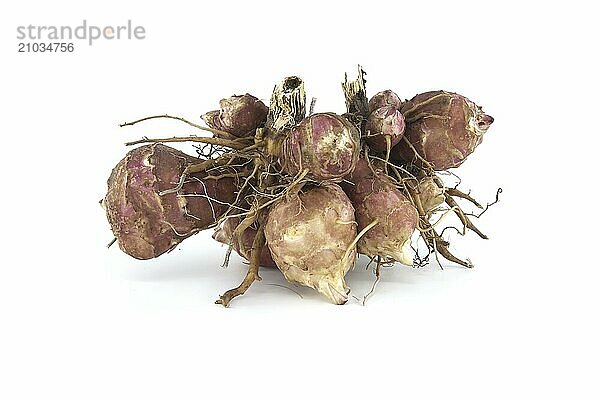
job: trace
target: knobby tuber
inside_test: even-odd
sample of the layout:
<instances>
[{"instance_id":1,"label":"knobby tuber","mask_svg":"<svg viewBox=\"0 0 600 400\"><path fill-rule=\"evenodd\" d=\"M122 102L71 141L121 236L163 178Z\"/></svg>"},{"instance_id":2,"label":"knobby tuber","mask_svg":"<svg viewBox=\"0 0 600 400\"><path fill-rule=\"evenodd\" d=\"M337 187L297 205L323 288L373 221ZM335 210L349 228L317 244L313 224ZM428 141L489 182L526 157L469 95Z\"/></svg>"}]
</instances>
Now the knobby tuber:
<instances>
[{"instance_id":1,"label":"knobby tuber","mask_svg":"<svg viewBox=\"0 0 600 400\"><path fill-rule=\"evenodd\" d=\"M396 109L400 109L402 102L397 94L390 90L385 90L376 94L369 100L368 104L368 108L370 112L372 112L382 107L387 106L391 106Z\"/></svg>"},{"instance_id":2,"label":"knobby tuber","mask_svg":"<svg viewBox=\"0 0 600 400\"><path fill-rule=\"evenodd\" d=\"M407 141L399 143L397 150L398 156L405 161L419 164L425 161L431 165L435 171L439 171L457 167L470 155L481 142L485 133L493 122L493 118L485 114L481 108L463 96L453 93L442 91L433 91L418 95L403 105L401 111L408 123L405 135Z\"/></svg>"},{"instance_id":3,"label":"knobby tuber","mask_svg":"<svg viewBox=\"0 0 600 400\"><path fill-rule=\"evenodd\" d=\"M314 288L336 304L344 304L348 298L349 288L345 285L344 277L354 264L356 253L354 241L357 231L352 203L337 184L325 184L307 190L289 198L283 198L272 207L265 225L265 236L275 262L288 281L297 283Z\"/></svg>"},{"instance_id":4,"label":"knobby tuber","mask_svg":"<svg viewBox=\"0 0 600 400\"><path fill-rule=\"evenodd\" d=\"M382 106L371 112L366 122L364 139L371 149L378 152L385 152L390 150L394 146L399 143L404 133L405 127L405 122L401 112L393 106Z\"/></svg>"},{"instance_id":5,"label":"knobby tuber","mask_svg":"<svg viewBox=\"0 0 600 400\"><path fill-rule=\"evenodd\" d=\"M417 226L418 216L417 210L396 186L394 182L381 170L373 170L365 159L360 159L354 172L347 177L350 184L342 185L354 205L358 230L361 231L374 221L379 222L368 230L359 240L357 244L359 253L372 257L378 256L387 261L397 261L407 265L412 265L413 257L411 246L411 237Z\"/></svg>"},{"instance_id":6,"label":"knobby tuber","mask_svg":"<svg viewBox=\"0 0 600 400\"><path fill-rule=\"evenodd\" d=\"M261 126L265 123L267 117L268 107L260 100L250 94L246 94L241 96L233 96L220 100L220 110L211 111L201 116L209 127L227 132L237 137L242 137L254 134L255 129Z\"/></svg>"},{"instance_id":7,"label":"knobby tuber","mask_svg":"<svg viewBox=\"0 0 600 400\"><path fill-rule=\"evenodd\" d=\"M128 153L113 170L108 181L108 192L102 202L115 237L122 251L138 259L149 259L170 251L183 240L202 230L215 227L214 239L228 246L224 266L229 262L229 254L233 250L248 261L248 270L242 282L219 297L216 303L227 306L260 278L259 269L266 266L277 267L289 282L313 288L335 304L346 304L350 290L344 279L355 263L359 253L373 260L378 283L381 265L404 264L419 268L430 262L430 255L470 268L473 264L452 254L446 233L450 230L463 235L470 231L482 238L488 239L472 222L498 201L499 189L495 201L483 206L473 197L447 182L455 173L447 170L460 166L482 141L493 120L481 107L459 94L443 91L424 92L404 101L392 90L380 91L369 99L366 92L365 73L359 65L358 78L352 81L346 77L342 85L347 110L341 115L330 112L313 113L314 98L308 116L303 80L296 76L288 77L275 87L268 107L256 97L248 94L226 98L220 101L220 109L202 114L206 127L171 115L156 115L120 125L129 126L155 118L178 120L212 135L171 137L152 139L145 137L126 145L141 145ZM193 157L163 144L170 142L193 142L198 156ZM417 250L424 245L428 251L424 256ZM447 215L454 215L455 221L448 224ZM463 208L466 203L480 212Z\"/></svg>"},{"instance_id":8,"label":"knobby tuber","mask_svg":"<svg viewBox=\"0 0 600 400\"><path fill-rule=\"evenodd\" d=\"M195 158L162 144L154 144L140 147L131 151L114 168L108 182L109 191L103 201L107 216L119 245L124 252L138 259L148 259L156 257L173 248L184 239L197 232L215 224L218 218L228 210L226 204L233 200L236 185L234 177L227 177L217 180L205 179L207 175L200 173L189 176L182 188L180 196L172 192L161 196L161 192L171 188L179 179L186 166L196 162Z\"/></svg>"},{"instance_id":9,"label":"knobby tuber","mask_svg":"<svg viewBox=\"0 0 600 400\"><path fill-rule=\"evenodd\" d=\"M433 212L434 210L445 202L445 188L438 185L432 177L425 177L418 181L416 188L420 201L424 211L429 214Z\"/></svg>"},{"instance_id":10,"label":"knobby tuber","mask_svg":"<svg viewBox=\"0 0 600 400\"><path fill-rule=\"evenodd\" d=\"M333 113L319 113L305 118L295 127L291 131L281 144L280 162L284 172L290 175L294 175L304 170L308 170L309 176L317 180L342 180L344 176L353 171L359 155L360 145L360 138L358 130L352 124L342 117Z\"/></svg>"}]
</instances>

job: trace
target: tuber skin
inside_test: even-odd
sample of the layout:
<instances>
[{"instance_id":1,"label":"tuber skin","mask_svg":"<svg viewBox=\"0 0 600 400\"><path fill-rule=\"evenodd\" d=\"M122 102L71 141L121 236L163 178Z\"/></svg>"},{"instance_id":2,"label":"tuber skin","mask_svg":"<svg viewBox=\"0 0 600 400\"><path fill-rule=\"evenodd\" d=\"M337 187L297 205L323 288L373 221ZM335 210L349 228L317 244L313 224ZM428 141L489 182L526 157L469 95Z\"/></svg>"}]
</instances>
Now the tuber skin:
<instances>
[{"instance_id":1,"label":"tuber skin","mask_svg":"<svg viewBox=\"0 0 600 400\"><path fill-rule=\"evenodd\" d=\"M227 218L215 232L212 237L214 240L227 245L231 244L237 253L246 260L251 260L252 245L257 232L255 228L251 227L247 228L240 236L242 236L236 240L232 240L234 229L240 224L241 220L239 217ZM260 257L260 265L264 267L277 267L272 257L268 246L263 246Z\"/></svg>"},{"instance_id":2,"label":"tuber skin","mask_svg":"<svg viewBox=\"0 0 600 400\"><path fill-rule=\"evenodd\" d=\"M391 106L396 109L400 109L402 104L401 100L397 94L391 90L386 90L376 93L369 101L368 106L371 113L377 109L386 106Z\"/></svg>"},{"instance_id":3,"label":"tuber skin","mask_svg":"<svg viewBox=\"0 0 600 400\"><path fill-rule=\"evenodd\" d=\"M425 213L429 214L436 210L440 205L444 204L446 198L444 192L445 192L444 188L440 188L432 177L423 177L418 183L417 188L417 192L420 199L421 204Z\"/></svg>"},{"instance_id":4,"label":"tuber skin","mask_svg":"<svg viewBox=\"0 0 600 400\"><path fill-rule=\"evenodd\" d=\"M296 195L284 198L273 206L268 215L264 230L269 249L278 267L288 281L301 284L317 290L335 304L344 304L348 299L349 288L345 284L344 277L354 264L356 256L356 246L354 242L357 233L353 207L349 199L337 184L325 183L320 186L313 187Z\"/></svg>"},{"instance_id":5,"label":"tuber skin","mask_svg":"<svg viewBox=\"0 0 600 400\"><path fill-rule=\"evenodd\" d=\"M368 118L365 127L365 134L363 137L371 149L377 152L384 153L390 148L396 145L401 139L404 133L405 127L405 121L400 111L393 106L383 106L373 111Z\"/></svg>"},{"instance_id":6,"label":"tuber skin","mask_svg":"<svg viewBox=\"0 0 600 400\"><path fill-rule=\"evenodd\" d=\"M249 94L238 96L235 95L220 101L220 110L211 111L203 115L202 118L209 127L227 132L238 137L242 137L253 136L256 129L260 127L264 126L267 118L268 108L261 100Z\"/></svg>"},{"instance_id":7,"label":"tuber skin","mask_svg":"<svg viewBox=\"0 0 600 400\"><path fill-rule=\"evenodd\" d=\"M308 177L318 181L328 180L335 181L341 181L347 174L352 172L358 159L360 150L360 134L357 128L343 117L333 113L318 113L305 118L295 127L288 134L283 140L280 146L279 160L283 170L288 174L293 176L305 170L309 171Z\"/></svg>"},{"instance_id":8,"label":"tuber skin","mask_svg":"<svg viewBox=\"0 0 600 400\"><path fill-rule=\"evenodd\" d=\"M404 136L408 141L402 141L392 150L392 156L420 166L428 162L434 170L438 171L458 167L474 150L482 142L483 136L495 119L485 114L480 107L463 96L454 93L443 91L433 91L420 94L404 104L401 110L406 120L407 125Z\"/></svg>"},{"instance_id":9,"label":"tuber skin","mask_svg":"<svg viewBox=\"0 0 600 400\"><path fill-rule=\"evenodd\" d=\"M178 193L158 194L172 188L186 167L198 159L177 150L161 144L151 144L132 149L114 168L108 180L108 192L103 201L109 223L121 249L126 253L138 259L151 259L171 250L184 239L201 230L210 227L228 208L226 204L234 201L236 186L235 178L227 177L216 180L202 180L203 174L191 175ZM201 196L207 196L220 202L211 201Z\"/></svg>"},{"instance_id":10,"label":"tuber skin","mask_svg":"<svg viewBox=\"0 0 600 400\"><path fill-rule=\"evenodd\" d=\"M358 162L355 171L346 178L352 183L345 183L341 185L353 204L359 232L361 231L374 221L380 222L367 231L359 240L357 244L358 252L371 257L378 256L387 261L392 260L407 265L413 265L413 255L411 247L411 237L417 226L418 220L418 212L412 204L400 191L389 177L380 169L372 170L365 159L361 158Z\"/></svg>"}]
</instances>

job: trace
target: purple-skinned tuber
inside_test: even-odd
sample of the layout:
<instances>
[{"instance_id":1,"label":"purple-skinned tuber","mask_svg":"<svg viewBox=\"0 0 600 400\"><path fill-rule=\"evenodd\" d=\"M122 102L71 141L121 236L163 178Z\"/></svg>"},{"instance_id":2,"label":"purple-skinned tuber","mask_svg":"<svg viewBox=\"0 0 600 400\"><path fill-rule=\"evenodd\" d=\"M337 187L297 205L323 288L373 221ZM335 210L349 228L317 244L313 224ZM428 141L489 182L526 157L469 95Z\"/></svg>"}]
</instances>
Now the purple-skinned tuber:
<instances>
[{"instance_id":1,"label":"purple-skinned tuber","mask_svg":"<svg viewBox=\"0 0 600 400\"><path fill-rule=\"evenodd\" d=\"M249 94L238 96L235 95L220 101L220 110L211 111L201 116L209 127L230 133L235 136L240 137L252 136L257 128L263 126L267 118L268 108L261 100Z\"/></svg>"},{"instance_id":2,"label":"purple-skinned tuber","mask_svg":"<svg viewBox=\"0 0 600 400\"><path fill-rule=\"evenodd\" d=\"M179 192L161 195L160 192L174 188L185 168L197 159L177 150L161 144L151 144L132 149L114 168L108 180L108 192L103 201L109 223L121 249L126 253L138 259L150 259L169 251L187 237L214 224L217 220L228 208L226 204L232 202L235 197L235 178L227 177L217 180L203 179L204 174L196 174L189 177Z\"/></svg>"},{"instance_id":3,"label":"purple-skinned tuber","mask_svg":"<svg viewBox=\"0 0 600 400\"><path fill-rule=\"evenodd\" d=\"M481 107L461 95L444 91L434 91L420 94L404 104L401 109L407 124L404 136L409 143L402 141L394 148L393 155L406 161L418 165L429 163L434 170L438 171L456 167L462 164L481 142L484 135L494 120L491 116L485 114Z\"/></svg>"},{"instance_id":4,"label":"purple-skinned tuber","mask_svg":"<svg viewBox=\"0 0 600 400\"><path fill-rule=\"evenodd\" d=\"M310 178L320 181L325 180L340 181L349 173L353 171L360 152L360 134L354 125L341 116L333 113L318 113L305 118L295 127L290 131L281 144L279 158L283 171L292 176L307 170Z\"/></svg>"},{"instance_id":5,"label":"purple-skinned tuber","mask_svg":"<svg viewBox=\"0 0 600 400\"><path fill-rule=\"evenodd\" d=\"M387 152L400 141L404 133L405 127L405 121L400 111L393 106L382 106L371 113L368 118L365 127L365 133L363 137L371 149L377 152Z\"/></svg>"},{"instance_id":6,"label":"purple-skinned tuber","mask_svg":"<svg viewBox=\"0 0 600 400\"><path fill-rule=\"evenodd\" d=\"M370 113L379 108L386 106L391 106L396 109L400 109L402 102L398 95L394 92L390 90L387 90L376 93L369 101L368 105Z\"/></svg>"},{"instance_id":7,"label":"purple-skinned tuber","mask_svg":"<svg viewBox=\"0 0 600 400\"><path fill-rule=\"evenodd\" d=\"M382 170L376 169L372 170L365 159L361 158L358 162L355 171L347 178L350 183L343 183L342 187L352 202L355 209L355 214L359 232L375 221L379 221L376 225L369 229L359 240L357 244L358 252L371 257L378 256L387 261L391 260L400 262L406 265L413 265L413 254L411 248L411 237L417 226L418 220L418 214L416 209L412 204L401 192L394 183Z\"/></svg>"}]
</instances>

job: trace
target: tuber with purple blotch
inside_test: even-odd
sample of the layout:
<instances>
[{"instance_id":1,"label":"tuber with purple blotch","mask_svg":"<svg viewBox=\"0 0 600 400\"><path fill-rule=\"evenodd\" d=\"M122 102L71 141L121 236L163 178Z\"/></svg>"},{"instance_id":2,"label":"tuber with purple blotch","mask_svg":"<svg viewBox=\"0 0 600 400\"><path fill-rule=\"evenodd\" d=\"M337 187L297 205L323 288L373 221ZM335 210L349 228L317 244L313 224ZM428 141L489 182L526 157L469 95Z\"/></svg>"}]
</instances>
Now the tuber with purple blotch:
<instances>
[{"instance_id":1,"label":"tuber with purple blotch","mask_svg":"<svg viewBox=\"0 0 600 400\"><path fill-rule=\"evenodd\" d=\"M366 122L364 139L371 149L379 153L389 152L392 147L399 143L404 134L405 126L404 118L401 112L396 108L392 106L383 106L371 112Z\"/></svg>"},{"instance_id":2,"label":"tuber with purple blotch","mask_svg":"<svg viewBox=\"0 0 600 400\"><path fill-rule=\"evenodd\" d=\"M217 220L228 208L226 204L234 200L235 178L229 177L218 180L204 179L207 174L193 174L184 184L180 192L161 195L161 192L172 187L187 166L194 162L195 158L162 144L154 144L142 146L131 151L117 165L113 170L108 181L108 192L103 201L107 216L120 248L129 255L139 259L151 259L171 250L184 239L215 224Z\"/></svg>"},{"instance_id":3,"label":"tuber with purple blotch","mask_svg":"<svg viewBox=\"0 0 600 400\"><path fill-rule=\"evenodd\" d=\"M462 164L481 142L484 135L495 119L483 112L482 108L463 96L454 93L442 91L433 91L417 95L403 105L401 111L405 118L407 125L405 135L406 140L398 144L395 149L397 156L404 161L421 165L428 163L434 170L439 171L457 167Z\"/></svg>"},{"instance_id":4,"label":"tuber with purple blotch","mask_svg":"<svg viewBox=\"0 0 600 400\"><path fill-rule=\"evenodd\" d=\"M381 170L369 165L365 159L361 158L357 164L355 171L347 177L349 183L343 184L343 188L354 205L358 230L361 231L375 221L378 222L364 234L358 241L358 252L371 257L378 256L387 261L397 261L407 265L412 265L413 257L411 246L411 238L416 228L418 220L418 214L415 208L396 186L392 180Z\"/></svg>"},{"instance_id":5,"label":"tuber with purple blotch","mask_svg":"<svg viewBox=\"0 0 600 400\"><path fill-rule=\"evenodd\" d=\"M238 137L252 136L257 128L263 126L266 121L268 111L268 107L260 100L249 94L238 96L236 95L220 100L220 110L211 111L203 115L202 118L209 127L224 131Z\"/></svg>"},{"instance_id":6,"label":"tuber with purple blotch","mask_svg":"<svg viewBox=\"0 0 600 400\"><path fill-rule=\"evenodd\" d=\"M358 129L343 117L333 113L319 113L304 118L297 126L292 129L282 141L279 158L283 170L289 175L296 175L304 170L308 171L310 177L316 180L334 180L338 181L353 171L359 155L360 147L360 135Z\"/></svg>"}]
</instances>

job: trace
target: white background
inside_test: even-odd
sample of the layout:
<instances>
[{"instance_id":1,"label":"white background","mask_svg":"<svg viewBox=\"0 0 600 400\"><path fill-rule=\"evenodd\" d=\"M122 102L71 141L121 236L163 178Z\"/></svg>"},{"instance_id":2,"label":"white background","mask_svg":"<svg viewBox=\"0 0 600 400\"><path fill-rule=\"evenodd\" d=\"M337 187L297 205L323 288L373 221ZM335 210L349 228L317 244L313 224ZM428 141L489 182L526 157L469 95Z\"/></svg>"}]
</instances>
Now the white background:
<instances>
[{"instance_id":1,"label":"white background","mask_svg":"<svg viewBox=\"0 0 600 400\"><path fill-rule=\"evenodd\" d=\"M598 398L598 273L596 225L597 178L593 175L598 143L597 13L583 2L441 2L378 2L373 0L335 5L324 2L136 2L19 2L2 8L1 90L2 252L0 283L0 398L7 399L262 398L476 398ZM418 270L402 267L384 271L382 283L364 308L354 299L344 306L333 306L309 290L300 288L303 299L278 285L286 284L277 270L263 271L263 279L226 309L213 304L217 296L241 281L245 267L237 257L226 270L219 268L225 250L211 240L208 232L186 240L175 252L151 261L139 262L106 245L112 237L98 200L104 195L109 171L126 152L123 142L143 137L194 133L176 122L158 121L120 130L118 123L148 115L168 112L196 120L222 97L247 91L267 100L276 81L296 73L305 79L308 95L317 97L317 111L344 111L340 82L347 71L354 78L358 62L366 68L369 94L391 87L405 99L425 90L442 89L460 92L478 103L496 119L481 146L459 170L465 186L484 201L493 199L496 186L505 189L500 203L479 222L491 239L485 243L472 235L454 240L456 253L472 259L477 268L469 270L448 265L443 272L434 265ZM98 41L91 47L79 41L73 54L17 54L17 25L79 25L84 18L95 25L119 25L129 20L146 28L147 38L141 41ZM369 290L373 275L359 268L347 277L354 294L360 297Z\"/></svg>"}]
</instances>

